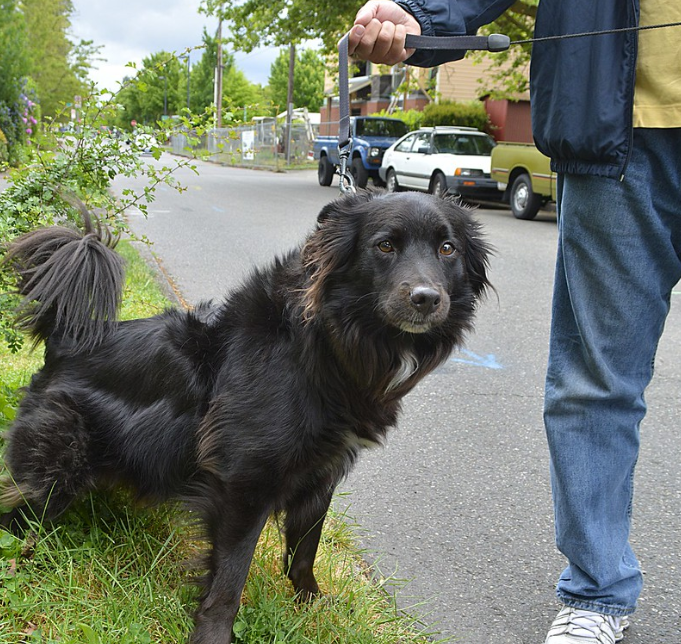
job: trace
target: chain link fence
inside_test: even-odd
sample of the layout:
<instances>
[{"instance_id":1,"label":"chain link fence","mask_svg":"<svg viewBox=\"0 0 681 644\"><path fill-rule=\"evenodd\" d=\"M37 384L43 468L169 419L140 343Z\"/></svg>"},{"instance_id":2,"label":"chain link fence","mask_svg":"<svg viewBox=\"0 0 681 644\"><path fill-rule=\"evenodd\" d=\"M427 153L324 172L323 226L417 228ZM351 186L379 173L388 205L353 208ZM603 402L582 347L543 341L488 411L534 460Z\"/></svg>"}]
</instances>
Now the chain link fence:
<instances>
[{"instance_id":1,"label":"chain link fence","mask_svg":"<svg viewBox=\"0 0 681 644\"><path fill-rule=\"evenodd\" d=\"M194 136L190 137L182 133L171 135L172 152L179 155L196 156L209 161L230 165L279 170L287 165L285 142L285 126L274 119L264 118L250 125L245 125L233 128L214 129L198 138ZM303 164L311 157L313 143L319 127L305 123L293 123L291 126L289 160L291 165Z\"/></svg>"}]
</instances>

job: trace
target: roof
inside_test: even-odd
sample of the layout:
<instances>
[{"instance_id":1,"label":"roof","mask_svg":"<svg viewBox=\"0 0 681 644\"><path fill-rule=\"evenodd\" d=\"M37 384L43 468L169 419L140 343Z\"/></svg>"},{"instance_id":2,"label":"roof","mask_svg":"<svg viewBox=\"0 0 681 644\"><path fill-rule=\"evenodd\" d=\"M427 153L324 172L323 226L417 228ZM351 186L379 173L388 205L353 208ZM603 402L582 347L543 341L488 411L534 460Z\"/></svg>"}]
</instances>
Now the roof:
<instances>
[{"instance_id":1,"label":"roof","mask_svg":"<svg viewBox=\"0 0 681 644\"><path fill-rule=\"evenodd\" d=\"M355 93L362 89L371 85L372 81L371 76L359 76L348 79L348 84L349 94ZM338 96L338 86L330 86L325 92L325 96Z\"/></svg>"},{"instance_id":2,"label":"roof","mask_svg":"<svg viewBox=\"0 0 681 644\"><path fill-rule=\"evenodd\" d=\"M473 127L463 126L435 126L431 127L422 127L417 131L426 132L449 133L458 133L481 134L487 136L486 134L478 129Z\"/></svg>"}]
</instances>

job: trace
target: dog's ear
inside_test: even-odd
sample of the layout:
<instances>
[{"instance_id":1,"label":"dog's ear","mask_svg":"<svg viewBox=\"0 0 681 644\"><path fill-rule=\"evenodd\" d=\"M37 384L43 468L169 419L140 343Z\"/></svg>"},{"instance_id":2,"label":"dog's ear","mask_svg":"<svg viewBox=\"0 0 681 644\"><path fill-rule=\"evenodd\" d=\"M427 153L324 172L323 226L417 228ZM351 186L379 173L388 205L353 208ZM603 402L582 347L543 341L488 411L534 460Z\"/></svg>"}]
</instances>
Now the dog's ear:
<instances>
[{"instance_id":1,"label":"dog's ear","mask_svg":"<svg viewBox=\"0 0 681 644\"><path fill-rule=\"evenodd\" d=\"M331 276L341 271L348 266L357 244L357 240L363 219L364 206L375 197L374 193L367 191L359 191L355 194L345 195L323 207L317 218L317 228L308 238L302 250L302 259L309 276L309 283L304 293L304 317L311 320L320 310L323 303L324 293Z\"/></svg>"},{"instance_id":2,"label":"dog's ear","mask_svg":"<svg viewBox=\"0 0 681 644\"><path fill-rule=\"evenodd\" d=\"M378 191L366 190L359 190L355 193L348 193L338 198L324 206L317 217L317 223L321 226L329 219L337 218L346 215L352 216L352 213L356 213L361 210L362 205L366 204L382 193Z\"/></svg>"},{"instance_id":3,"label":"dog's ear","mask_svg":"<svg viewBox=\"0 0 681 644\"><path fill-rule=\"evenodd\" d=\"M466 268L475 296L480 297L492 286L487 275L489 267L489 259L493 251L492 247L489 244L483 237L480 223L469 216L465 226L466 245L465 260Z\"/></svg>"},{"instance_id":4,"label":"dog's ear","mask_svg":"<svg viewBox=\"0 0 681 644\"><path fill-rule=\"evenodd\" d=\"M484 238L481 224L472 217L472 209L462 204L458 198L451 197L444 200L445 207L448 211L448 215L456 230L463 231L465 248L464 259L467 273L475 296L479 297L483 295L487 289L493 288L487 276L489 265L489 259L493 252L493 248Z\"/></svg>"}]
</instances>

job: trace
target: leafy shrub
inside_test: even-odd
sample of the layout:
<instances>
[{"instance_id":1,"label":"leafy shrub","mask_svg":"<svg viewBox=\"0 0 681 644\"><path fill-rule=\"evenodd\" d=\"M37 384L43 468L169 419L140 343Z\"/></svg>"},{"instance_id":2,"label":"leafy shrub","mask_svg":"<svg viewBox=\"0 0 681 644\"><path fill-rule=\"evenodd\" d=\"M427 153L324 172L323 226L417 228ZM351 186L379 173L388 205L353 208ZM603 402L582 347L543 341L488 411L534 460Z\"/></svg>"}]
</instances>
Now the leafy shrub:
<instances>
[{"instance_id":1,"label":"leafy shrub","mask_svg":"<svg viewBox=\"0 0 681 644\"><path fill-rule=\"evenodd\" d=\"M8 142L4 132L0 128L0 169L4 168L8 162L9 158Z\"/></svg>"},{"instance_id":2,"label":"leafy shrub","mask_svg":"<svg viewBox=\"0 0 681 644\"><path fill-rule=\"evenodd\" d=\"M3 133L6 147L7 163L10 165L17 165L20 154L19 150L25 134L19 125L20 118L18 115L17 110L0 100L0 129Z\"/></svg>"},{"instance_id":3,"label":"leafy shrub","mask_svg":"<svg viewBox=\"0 0 681 644\"><path fill-rule=\"evenodd\" d=\"M445 101L438 103L432 103L424 107L422 111L413 109L406 111L396 110L390 113L386 109L371 115L376 116L396 118L403 120L410 131L429 126L460 126L473 127L483 131L488 129L490 125L488 116L483 104L478 101L462 102Z\"/></svg>"},{"instance_id":4,"label":"leafy shrub","mask_svg":"<svg viewBox=\"0 0 681 644\"><path fill-rule=\"evenodd\" d=\"M161 167L144 161L142 155L152 130L139 127L135 134L121 137L119 132L108 127L118 109L111 100L103 100L101 95L95 94L83 101L78 127L74 131L59 132L54 124L47 124L42 133L36 132L24 150L24 163L9 174L9 185L0 195L0 249L6 246L13 238L34 228L64 221L80 222L80 213L64 197L74 193L113 230L119 232L127 228L122 214L133 205L145 213L158 185L165 184L179 190L183 189L173 176L174 170L191 164L189 160L173 161L174 165ZM0 271L0 334L13 350L21 346L21 337L13 328L13 312L18 302L12 292L12 276L5 271ZM111 181L118 175L142 177L146 185L137 193L126 189L119 198L109 192ZM161 149L156 145L150 152L157 161L160 157Z\"/></svg>"},{"instance_id":5,"label":"leafy shrub","mask_svg":"<svg viewBox=\"0 0 681 644\"><path fill-rule=\"evenodd\" d=\"M436 104L432 103L424 107L422 125L425 126L436 126L440 125L473 127L484 131L489 125L489 119L483 104L479 101L461 102L444 101Z\"/></svg>"},{"instance_id":6,"label":"leafy shrub","mask_svg":"<svg viewBox=\"0 0 681 644\"><path fill-rule=\"evenodd\" d=\"M408 130L416 130L423 126L423 111L413 109L408 111L396 110L391 113L389 113L386 109L371 115L389 118L396 118L402 120L407 126Z\"/></svg>"}]
</instances>

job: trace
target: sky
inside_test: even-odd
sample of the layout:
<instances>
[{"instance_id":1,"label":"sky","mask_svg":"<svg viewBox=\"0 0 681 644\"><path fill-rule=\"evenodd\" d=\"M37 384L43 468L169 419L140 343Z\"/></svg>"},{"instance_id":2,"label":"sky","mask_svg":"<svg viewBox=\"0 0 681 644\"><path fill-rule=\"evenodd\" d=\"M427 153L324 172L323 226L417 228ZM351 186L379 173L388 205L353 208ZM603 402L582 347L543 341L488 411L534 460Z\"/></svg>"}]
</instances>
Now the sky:
<instances>
[{"instance_id":1,"label":"sky","mask_svg":"<svg viewBox=\"0 0 681 644\"><path fill-rule=\"evenodd\" d=\"M201 45L204 25L212 35L217 31L217 19L197 13L201 0L73 0L74 12L71 17L73 41L92 40L95 45L103 45L100 55L107 60L95 62L97 68L91 72L91 78L102 88L113 90L118 89L118 83L127 75L132 75L132 71L126 64L134 61L140 68L143 58L154 52L163 51L182 53L187 49ZM257 50L249 54L235 51L234 56L237 66L251 82L267 85L271 65L280 49L272 47ZM195 50L189 55L197 60L201 55L201 50Z\"/></svg>"}]
</instances>

